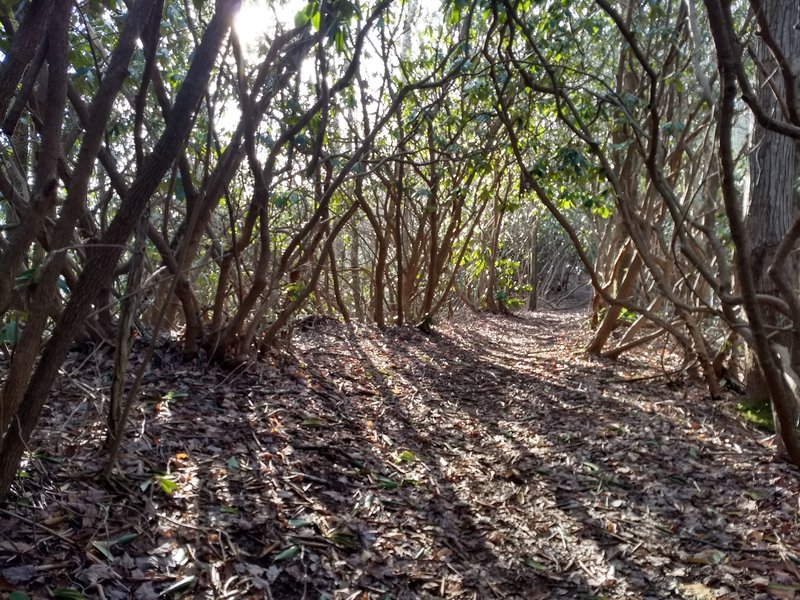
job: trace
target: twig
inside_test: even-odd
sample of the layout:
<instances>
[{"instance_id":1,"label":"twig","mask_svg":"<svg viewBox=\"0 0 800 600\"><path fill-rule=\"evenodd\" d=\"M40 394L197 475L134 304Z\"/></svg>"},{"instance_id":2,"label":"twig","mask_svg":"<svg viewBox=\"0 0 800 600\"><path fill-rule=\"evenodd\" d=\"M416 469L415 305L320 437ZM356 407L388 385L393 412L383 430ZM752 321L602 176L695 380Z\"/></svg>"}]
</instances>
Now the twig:
<instances>
[{"instance_id":1,"label":"twig","mask_svg":"<svg viewBox=\"0 0 800 600\"><path fill-rule=\"evenodd\" d=\"M733 552L753 554L767 554L780 553L780 549L776 548L754 548L720 545L713 542L690 536L682 535L675 536L672 536L685 542L690 542L699 543L720 551L729 552Z\"/></svg>"},{"instance_id":2,"label":"twig","mask_svg":"<svg viewBox=\"0 0 800 600\"><path fill-rule=\"evenodd\" d=\"M653 375L630 378L618 377L620 378L611 378L605 381L608 383L628 383L645 381L663 378L667 378L671 376L680 374L686 371L685 367L684 368L671 371L665 371L661 373Z\"/></svg>"},{"instance_id":3,"label":"twig","mask_svg":"<svg viewBox=\"0 0 800 600\"><path fill-rule=\"evenodd\" d=\"M205 533L209 533L212 529L205 527L192 525L175 520L163 515L156 513L156 517L159 519L164 520L173 525L180 527L198 531Z\"/></svg>"},{"instance_id":4,"label":"twig","mask_svg":"<svg viewBox=\"0 0 800 600\"><path fill-rule=\"evenodd\" d=\"M58 538L76 548L80 548L82 545L60 533L50 528L13 512L0 508L0 514L13 518L33 527L36 527Z\"/></svg>"}]
</instances>

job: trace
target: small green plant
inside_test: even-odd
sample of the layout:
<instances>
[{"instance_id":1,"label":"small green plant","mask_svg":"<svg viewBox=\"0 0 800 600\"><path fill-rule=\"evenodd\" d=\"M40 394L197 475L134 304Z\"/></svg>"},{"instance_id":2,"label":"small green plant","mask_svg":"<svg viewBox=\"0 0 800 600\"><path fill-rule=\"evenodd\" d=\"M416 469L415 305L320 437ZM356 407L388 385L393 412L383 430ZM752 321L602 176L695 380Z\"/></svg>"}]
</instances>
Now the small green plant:
<instances>
[{"instance_id":1,"label":"small green plant","mask_svg":"<svg viewBox=\"0 0 800 600\"><path fill-rule=\"evenodd\" d=\"M139 484L141 489L144 493L152 484L157 484L164 493L171 496L176 491L179 489L179 484L175 480L173 476L168 474L166 475L156 474Z\"/></svg>"},{"instance_id":2,"label":"small green plant","mask_svg":"<svg viewBox=\"0 0 800 600\"><path fill-rule=\"evenodd\" d=\"M774 433L775 431L771 408L769 401L762 399L750 399L738 403L736 407L739 414L746 420L762 430Z\"/></svg>"},{"instance_id":3,"label":"small green plant","mask_svg":"<svg viewBox=\"0 0 800 600\"><path fill-rule=\"evenodd\" d=\"M629 325L634 323L638 317L637 313L631 311L623 307L618 318L622 322L623 322Z\"/></svg>"},{"instance_id":4,"label":"small green plant","mask_svg":"<svg viewBox=\"0 0 800 600\"><path fill-rule=\"evenodd\" d=\"M400 463L411 463L416 462L419 460L414 453L408 450L404 450L397 455L395 462Z\"/></svg>"}]
</instances>

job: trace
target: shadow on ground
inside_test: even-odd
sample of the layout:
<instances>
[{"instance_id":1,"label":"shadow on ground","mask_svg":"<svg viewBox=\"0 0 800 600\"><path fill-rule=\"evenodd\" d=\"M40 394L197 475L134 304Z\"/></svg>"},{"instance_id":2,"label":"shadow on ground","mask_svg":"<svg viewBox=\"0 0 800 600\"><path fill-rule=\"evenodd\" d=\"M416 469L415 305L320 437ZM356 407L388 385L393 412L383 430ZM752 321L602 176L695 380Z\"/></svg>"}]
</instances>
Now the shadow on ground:
<instances>
[{"instance_id":1,"label":"shadow on ground","mask_svg":"<svg viewBox=\"0 0 800 600\"><path fill-rule=\"evenodd\" d=\"M11 511L41 526L22 525L38 538L23 548L10 516L3 517L5 537L0 546L7 588L37 590L56 585L81 590L88 596L150 598L181 585L197 597L348 598L639 598L702 597L751 598L800 584L794 562L800 554L796 471L781 462L720 405L712 404L694 384L669 385L638 363L599 361L582 356L581 316L563 311L507 318L476 316L445 325L432 337L410 328L379 331L325 322L300 335L296 355L231 373L168 365L152 377L149 401L139 406L119 468L125 477L103 488L83 475L99 465L99 423L96 407L75 397L85 416L64 426L63 405L53 407L42 440L83 438L82 447L63 446L76 456L62 467L47 466L18 487L18 503ZM45 535L43 524L58 529L58 536Z\"/></svg>"}]
</instances>

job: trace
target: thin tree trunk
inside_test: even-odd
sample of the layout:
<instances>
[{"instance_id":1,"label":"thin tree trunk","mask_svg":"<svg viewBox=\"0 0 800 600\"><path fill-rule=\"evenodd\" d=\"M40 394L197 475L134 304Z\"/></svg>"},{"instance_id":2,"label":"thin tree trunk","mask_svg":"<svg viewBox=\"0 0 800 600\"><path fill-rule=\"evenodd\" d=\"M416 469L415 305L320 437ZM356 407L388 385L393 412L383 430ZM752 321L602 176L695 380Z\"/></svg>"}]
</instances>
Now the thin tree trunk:
<instances>
[{"instance_id":1,"label":"thin tree trunk","mask_svg":"<svg viewBox=\"0 0 800 600\"><path fill-rule=\"evenodd\" d=\"M599 354L607 342L617 323L622 310L622 305L617 304L609 306L599 327L587 348L587 352L594 354ZM643 264L641 257L637 252L626 271L616 295L617 299L628 300L639 277Z\"/></svg>"},{"instance_id":2,"label":"thin tree trunk","mask_svg":"<svg viewBox=\"0 0 800 600\"><path fill-rule=\"evenodd\" d=\"M530 237L530 250L528 272L528 280L530 288L528 296L528 302L527 307L529 311L536 311L538 308L538 253L539 249L538 242L538 236L540 224L540 218L536 217L534 220Z\"/></svg>"},{"instance_id":3,"label":"thin tree trunk","mask_svg":"<svg viewBox=\"0 0 800 600\"><path fill-rule=\"evenodd\" d=\"M127 380L133 323L139 304L142 295L140 286L144 270L146 237L146 232L149 221L149 214L147 210L142 215L140 225L136 233L136 239L135 246L129 267L125 296L121 304L116 343L115 355L107 417L108 429L106 443L107 448L113 448L116 440L123 435L124 429L123 415L127 412L123 408L123 400L125 396L125 384Z\"/></svg>"},{"instance_id":4,"label":"thin tree trunk","mask_svg":"<svg viewBox=\"0 0 800 600\"><path fill-rule=\"evenodd\" d=\"M91 311L98 290L107 286L114 274L118 260L139 218L167 170L176 158L191 128L194 112L207 88L211 70L230 25L234 8L238 6L238 0L218 0L216 13L209 24L176 99L174 109L163 133L133 184L97 248L89 254L86 265L72 293L70 300L42 354L19 409L0 445L0 499L4 498L15 476L19 462L36 424L53 382L69 350L71 343Z\"/></svg>"}]
</instances>

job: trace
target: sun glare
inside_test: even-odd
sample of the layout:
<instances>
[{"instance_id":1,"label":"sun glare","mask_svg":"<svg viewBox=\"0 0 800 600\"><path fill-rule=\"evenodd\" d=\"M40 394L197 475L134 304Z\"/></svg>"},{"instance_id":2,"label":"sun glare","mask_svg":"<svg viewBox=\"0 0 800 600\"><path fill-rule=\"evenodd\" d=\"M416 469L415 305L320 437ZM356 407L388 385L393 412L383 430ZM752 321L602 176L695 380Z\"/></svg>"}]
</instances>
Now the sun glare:
<instances>
[{"instance_id":1,"label":"sun glare","mask_svg":"<svg viewBox=\"0 0 800 600\"><path fill-rule=\"evenodd\" d=\"M285 28L293 26L295 16L304 6L304 0L244 0L240 9L234 19L233 25L243 45L249 49L253 49L266 37L270 37L275 33L277 25L281 25Z\"/></svg>"}]
</instances>

